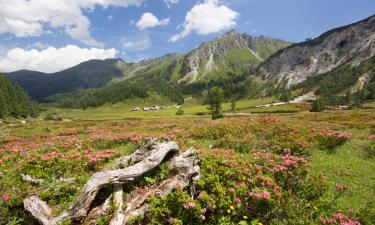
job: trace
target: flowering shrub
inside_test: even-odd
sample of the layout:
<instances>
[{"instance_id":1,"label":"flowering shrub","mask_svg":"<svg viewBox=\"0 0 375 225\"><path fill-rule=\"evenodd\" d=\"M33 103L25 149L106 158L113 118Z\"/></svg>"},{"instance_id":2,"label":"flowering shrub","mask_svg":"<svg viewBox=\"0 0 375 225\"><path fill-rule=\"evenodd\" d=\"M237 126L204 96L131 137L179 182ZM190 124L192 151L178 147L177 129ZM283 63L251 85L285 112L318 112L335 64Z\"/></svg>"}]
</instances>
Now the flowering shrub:
<instances>
[{"instance_id":1,"label":"flowering shrub","mask_svg":"<svg viewBox=\"0 0 375 225\"><path fill-rule=\"evenodd\" d=\"M249 155L237 154L234 150L226 149L201 150L202 164L201 178L196 185L196 197L193 201L190 196L182 191L169 195L164 199L153 198L150 218L154 224L168 224L161 221L175 221L171 224L240 224L251 223L255 221L266 224L281 222L289 215L287 204L295 211L304 210L299 204L297 196L303 199L305 195L301 193L307 188L300 184L305 180L308 169L307 161L301 157L286 155L279 155L266 151L259 151L253 150ZM306 219L313 221L313 218L308 218L309 212L304 213ZM324 188L323 184L318 188ZM315 199L322 195L316 195Z\"/></svg>"},{"instance_id":2,"label":"flowering shrub","mask_svg":"<svg viewBox=\"0 0 375 225\"><path fill-rule=\"evenodd\" d=\"M334 213L331 215L332 216L327 218L321 217L320 220L321 224L328 224L345 225L361 225L361 223L352 219L348 218L350 217L342 213Z\"/></svg>"},{"instance_id":3,"label":"flowering shrub","mask_svg":"<svg viewBox=\"0 0 375 225\"><path fill-rule=\"evenodd\" d=\"M334 131L330 129L325 129L319 133L319 142L321 147L330 150L332 150L337 147L343 144L348 140L351 138L351 133L347 131Z\"/></svg>"}]
</instances>

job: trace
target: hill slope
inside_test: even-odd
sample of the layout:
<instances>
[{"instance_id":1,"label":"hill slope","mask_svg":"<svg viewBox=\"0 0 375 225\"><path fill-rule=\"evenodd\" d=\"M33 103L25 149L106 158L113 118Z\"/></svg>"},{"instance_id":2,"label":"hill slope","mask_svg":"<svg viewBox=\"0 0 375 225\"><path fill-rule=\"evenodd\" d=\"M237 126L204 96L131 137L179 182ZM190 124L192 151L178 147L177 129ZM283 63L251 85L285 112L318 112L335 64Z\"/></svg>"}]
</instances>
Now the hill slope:
<instances>
[{"instance_id":1,"label":"hill slope","mask_svg":"<svg viewBox=\"0 0 375 225\"><path fill-rule=\"evenodd\" d=\"M124 73L129 66L129 64L125 64L121 59L109 59L105 60L91 60L80 64L74 67L56 73L50 74L25 70L18 71L11 73L5 74L6 77L12 81L21 85L28 93L32 99L40 101L49 96L61 93L64 93L83 89L101 87L105 85L113 79L117 77L122 77Z\"/></svg>"},{"instance_id":2,"label":"hill slope","mask_svg":"<svg viewBox=\"0 0 375 225\"><path fill-rule=\"evenodd\" d=\"M375 55L375 15L362 21L332 30L325 33L318 38L301 43L292 45L282 50L268 59L259 67L258 72L268 84L268 89L291 87L291 86L302 82L311 77L321 74L327 73L345 64L349 64L353 66L357 66L363 61Z\"/></svg>"}]
</instances>

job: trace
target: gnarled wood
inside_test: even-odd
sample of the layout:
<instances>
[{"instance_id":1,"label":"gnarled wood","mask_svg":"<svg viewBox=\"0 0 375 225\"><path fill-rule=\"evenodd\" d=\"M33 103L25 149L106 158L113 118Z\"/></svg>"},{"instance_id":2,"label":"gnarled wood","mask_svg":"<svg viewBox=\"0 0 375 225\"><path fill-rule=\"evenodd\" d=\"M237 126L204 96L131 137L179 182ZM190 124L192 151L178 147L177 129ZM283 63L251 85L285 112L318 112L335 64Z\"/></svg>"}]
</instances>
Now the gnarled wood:
<instances>
[{"instance_id":1,"label":"gnarled wood","mask_svg":"<svg viewBox=\"0 0 375 225\"><path fill-rule=\"evenodd\" d=\"M68 219L81 220L87 215L91 204L95 198L99 190L104 187L115 184L119 184L134 180L136 178L141 176L157 167L169 153L174 153L178 152L178 145L174 142L167 142L169 143L153 144L147 157L135 165L122 169L118 169L95 173L86 183L78 198L77 202L66 211L56 217L51 218L51 215L46 213L45 207L38 207L41 206L48 206L36 196L32 196L24 200L24 207L29 212L44 225L56 225Z\"/></svg>"},{"instance_id":2,"label":"gnarled wood","mask_svg":"<svg viewBox=\"0 0 375 225\"><path fill-rule=\"evenodd\" d=\"M122 207L123 207L123 185L121 184L115 184L114 187L114 206L116 210L114 216L110 222L109 225L122 225L124 221L124 215Z\"/></svg>"},{"instance_id":3,"label":"gnarled wood","mask_svg":"<svg viewBox=\"0 0 375 225\"><path fill-rule=\"evenodd\" d=\"M173 191L178 188L182 189L189 185L195 177L199 176L200 170L198 163L199 160L194 156L194 149L189 149L189 150L176 157L171 160L169 167L169 171L170 177L166 180L160 183L144 189L137 189L129 194L126 200L127 209L125 211L125 219L123 224L129 224L131 218L138 216L144 216L148 210L149 206L147 201L150 197L155 196L163 197L167 195Z\"/></svg>"},{"instance_id":4,"label":"gnarled wood","mask_svg":"<svg viewBox=\"0 0 375 225\"><path fill-rule=\"evenodd\" d=\"M172 158L169 165L169 178L159 183L144 189L137 189L130 193L126 199L127 209L123 212L123 183L131 181L152 170L160 164L169 153L176 153L179 151L176 142L171 142L159 144L152 140L146 147L139 150L128 156L120 158L112 167L113 169L93 174L81 191L76 203L72 205L69 209L56 217L52 216L51 210L46 203L41 200L36 196L32 196L24 199L24 207L29 212L43 225L56 225L61 223L66 220L72 219L77 221L85 219L83 224L94 224L97 217L104 214L109 209L109 199L101 206L95 208L90 211L90 207L100 189L106 186L112 185L114 189L113 197L115 209L114 215L109 225L117 225L128 224L130 219L134 216L143 216L149 208L147 200L153 196L164 196L178 188L183 188L190 184L192 180L196 179L199 175L198 159L194 155L194 150L192 149ZM120 169L131 162L136 164Z\"/></svg>"},{"instance_id":5,"label":"gnarled wood","mask_svg":"<svg viewBox=\"0 0 375 225\"><path fill-rule=\"evenodd\" d=\"M111 201L112 195L110 195L103 204L90 210L89 214L88 214L83 223L83 225L96 225L96 221L100 216L105 215L108 211L109 210Z\"/></svg>"}]
</instances>

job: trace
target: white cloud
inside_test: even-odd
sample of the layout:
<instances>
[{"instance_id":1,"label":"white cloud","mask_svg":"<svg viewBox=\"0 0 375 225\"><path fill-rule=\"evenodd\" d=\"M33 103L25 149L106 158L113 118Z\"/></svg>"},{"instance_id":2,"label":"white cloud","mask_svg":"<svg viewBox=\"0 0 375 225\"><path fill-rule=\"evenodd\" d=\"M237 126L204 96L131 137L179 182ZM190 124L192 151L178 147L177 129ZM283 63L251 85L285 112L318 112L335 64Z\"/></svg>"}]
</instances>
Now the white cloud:
<instances>
[{"instance_id":1,"label":"white cloud","mask_svg":"<svg viewBox=\"0 0 375 225\"><path fill-rule=\"evenodd\" d=\"M154 15L151 13L147 12L143 14L141 18L136 24L137 27L141 30L158 26L164 26L170 23L170 19L168 18L160 20Z\"/></svg>"},{"instance_id":2,"label":"white cloud","mask_svg":"<svg viewBox=\"0 0 375 225\"><path fill-rule=\"evenodd\" d=\"M31 44L26 47L26 49L39 49L41 50L46 48L49 47L41 42L37 42L32 44Z\"/></svg>"},{"instance_id":3,"label":"white cloud","mask_svg":"<svg viewBox=\"0 0 375 225\"><path fill-rule=\"evenodd\" d=\"M187 14L183 25L183 30L181 33L174 36L169 41L175 42L185 37L193 32L203 35L214 33L230 29L236 26L236 20L240 14L237 12L232 10L224 5L220 4L218 0L207 0L203 3L197 3Z\"/></svg>"},{"instance_id":4,"label":"white cloud","mask_svg":"<svg viewBox=\"0 0 375 225\"><path fill-rule=\"evenodd\" d=\"M89 30L90 26L90 20L83 14L83 10L93 10L96 6L101 6L105 8L109 6L127 7L131 5L139 6L144 0L59 0L0 0L0 33L11 33L18 37L40 36L45 32L44 28L47 25L53 28L64 28L66 33L74 39L78 40L85 44L95 46L101 46L101 43L94 39L91 35Z\"/></svg>"},{"instance_id":5,"label":"white cloud","mask_svg":"<svg viewBox=\"0 0 375 225\"><path fill-rule=\"evenodd\" d=\"M78 64L85 61L93 59L101 59L114 58L117 52L116 49L109 49L87 48L80 48L74 45L67 45L67 46L60 48L49 47L43 50L39 50L35 49L27 50L20 48L15 48L10 50L0 61L0 71L5 72L9 72L24 69L32 70L51 73L63 70L69 68Z\"/></svg>"},{"instance_id":6,"label":"white cloud","mask_svg":"<svg viewBox=\"0 0 375 225\"><path fill-rule=\"evenodd\" d=\"M178 3L180 1L178 0L164 0L164 1L167 5L168 8L171 8L171 6Z\"/></svg>"},{"instance_id":7,"label":"white cloud","mask_svg":"<svg viewBox=\"0 0 375 225\"><path fill-rule=\"evenodd\" d=\"M122 41L122 46L124 50L136 52L137 51L143 51L151 47L152 45L152 43L149 35L147 34L139 34L137 35L123 38Z\"/></svg>"}]
</instances>

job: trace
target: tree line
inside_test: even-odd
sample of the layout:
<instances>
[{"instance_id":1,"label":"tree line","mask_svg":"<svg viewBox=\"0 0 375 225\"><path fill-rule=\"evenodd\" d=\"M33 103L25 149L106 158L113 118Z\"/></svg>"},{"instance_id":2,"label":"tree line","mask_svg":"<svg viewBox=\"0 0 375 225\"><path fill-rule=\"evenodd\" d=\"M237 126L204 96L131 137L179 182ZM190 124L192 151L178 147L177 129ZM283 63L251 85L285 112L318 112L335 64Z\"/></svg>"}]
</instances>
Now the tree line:
<instances>
[{"instance_id":1,"label":"tree line","mask_svg":"<svg viewBox=\"0 0 375 225\"><path fill-rule=\"evenodd\" d=\"M39 109L37 104L32 102L26 92L17 84L13 84L8 80L4 76L0 75L0 118L12 117L21 118L25 118L29 116L35 117L39 114Z\"/></svg>"}]
</instances>

